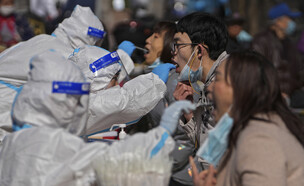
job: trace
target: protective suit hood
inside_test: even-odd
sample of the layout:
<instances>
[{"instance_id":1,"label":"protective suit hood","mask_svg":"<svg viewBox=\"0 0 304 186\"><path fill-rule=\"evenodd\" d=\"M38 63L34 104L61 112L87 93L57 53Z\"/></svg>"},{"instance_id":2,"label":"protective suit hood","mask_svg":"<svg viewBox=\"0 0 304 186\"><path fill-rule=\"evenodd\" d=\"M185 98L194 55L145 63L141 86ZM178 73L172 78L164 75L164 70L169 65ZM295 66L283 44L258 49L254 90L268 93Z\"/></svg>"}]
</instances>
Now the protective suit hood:
<instances>
[{"instance_id":1,"label":"protective suit hood","mask_svg":"<svg viewBox=\"0 0 304 186\"><path fill-rule=\"evenodd\" d=\"M110 52L104 49L99 47L86 45L86 46L79 48L75 49L73 53L70 57L69 60L70 60L78 66L82 71L87 79L91 84L91 92L93 93L100 90L106 89L108 85L116 73L121 69L121 65L118 62L118 61L111 64L94 72L90 69L90 64L104 57L105 55L110 54Z\"/></svg>"},{"instance_id":2,"label":"protective suit hood","mask_svg":"<svg viewBox=\"0 0 304 186\"><path fill-rule=\"evenodd\" d=\"M80 47L87 44L88 45L94 45L98 40L103 39L100 37L103 37L102 32L104 32L104 28L98 17L94 15L94 14L89 7L84 7L77 5L71 15L71 17L67 18L61 23L59 25L53 33L52 35L56 36L58 38L75 49L75 48ZM89 27L93 28L93 31L97 31L92 33L94 34L92 35L88 35Z\"/></svg>"},{"instance_id":3,"label":"protective suit hood","mask_svg":"<svg viewBox=\"0 0 304 186\"><path fill-rule=\"evenodd\" d=\"M87 118L88 98L89 100L88 92L89 88L88 84L85 84L85 77L77 66L72 63L70 63L56 51L48 51L33 57L30 64L30 71L28 79L28 83L24 85L20 93L16 97L12 110L12 119L14 124L21 127L25 124L33 126L47 126L55 128L64 128L70 132L70 133L78 135L84 130ZM78 83L81 85L86 85L87 93L83 94L75 94L59 93L53 92L58 84L54 83L55 81L72 83Z\"/></svg>"}]
</instances>

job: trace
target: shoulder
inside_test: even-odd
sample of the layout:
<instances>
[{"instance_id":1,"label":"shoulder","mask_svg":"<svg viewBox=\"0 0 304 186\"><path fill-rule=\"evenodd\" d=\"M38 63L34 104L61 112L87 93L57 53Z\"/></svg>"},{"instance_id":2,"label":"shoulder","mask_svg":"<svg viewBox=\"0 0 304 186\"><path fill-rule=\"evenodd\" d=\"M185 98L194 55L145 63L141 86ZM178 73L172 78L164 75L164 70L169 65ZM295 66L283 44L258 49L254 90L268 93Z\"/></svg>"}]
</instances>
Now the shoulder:
<instances>
[{"instance_id":1,"label":"shoulder","mask_svg":"<svg viewBox=\"0 0 304 186\"><path fill-rule=\"evenodd\" d=\"M270 36L271 34L272 36L272 31L270 29L266 29L260 32L255 35L254 34L254 39L257 39Z\"/></svg>"},{"instance_id":2,"label":"shoulder","mask_svg":"<svg viewBox=\"0 0 304 186\"><path fill-rule=\"evenodd\" d=\"M278 115L269 115L269 117L265 115L257 115L258 120L254 119L250 120L246 128L240 133L239 138L237 142L237 153L247 154L247 152L252 153L253 150L256 154L259 151L264 151L265 148L271 151L275 151L279 153L279 154L283 154L282 140L286 139L287 136L290 136L289 131L287 130L285 125L281 119ZM250 149L248 148L250 145Z\"/></svg>"},{"instance_id":3,"label":"shoulder","mask_svg":"<svg viewBox=\"0 0 304 186\"><path fill-rule=\"evenodd\" d=\"M240 139L244 138L245 137L259 135L264 135L271 136L275 137L277 133L279 133L285 131L286 133L287 129L284 122L282 120L277 114L268 114L270 115L262 114L256 114L253 119L250 120L248 124L245 128L241 133L240 135Z\"/></svg>"},{"instance_id":4,"label":"shoulder","mask_svg":"<svg viewBox=\"0 0 304 186\"><path fill-rule=\"evenodd\" d=\"M254 37L252 42L254 43L252 44L259 43L268 43L270 38L272 40L274 38L272 32L268 29L266 30L265 30L256 34Z\"/></svg>"}]
</instances>

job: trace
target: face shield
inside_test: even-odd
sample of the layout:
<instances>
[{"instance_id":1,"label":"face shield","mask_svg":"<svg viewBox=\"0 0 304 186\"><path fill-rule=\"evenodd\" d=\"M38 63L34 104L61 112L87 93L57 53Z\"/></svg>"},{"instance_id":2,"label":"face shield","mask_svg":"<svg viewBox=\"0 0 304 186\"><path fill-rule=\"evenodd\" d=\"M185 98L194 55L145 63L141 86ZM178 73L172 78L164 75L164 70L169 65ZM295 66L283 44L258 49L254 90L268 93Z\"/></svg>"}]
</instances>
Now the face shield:
<instances>
[{"instance_id":1,"label":"face shield","mask_svg":"<svg viewBox=\"0 0 304 186\"><path fill-rule=\"evenodd\" d=\"M69 18L66 18L63 22L59 24L58 29L57 27L52 35L62 40L66 43L69 43L73 49L86 45L94 45L98 41L102 39L105 35L104 28L98 17L93 14L92 10L88 7L84 7L77 5Z\"/></svg>"},{"instance_id":2,"label":"face shield","mask_svg":"<svg viewBox=\"0 0 304 186\"><path fill-rule=\"evenodd\" d=\"M69 59L70 60L80 67L80 68L85 75L88 80L91 84L91 94L96 92L107 88L113 78L118 75L118 82L120 82L121 73L123 73L126 71L130 72L130 70L123 70L126 68L125 65L126 63L134 66L133 62L129 56L123 52L119 50L111 53L108 51L102 48L94 46L86 46L76 49ZM132 66L131 67L133 70Z\"/></svg>"},{"instance_id":3,"label":"face shield","mask_svg":"<svg viewBox=\"0 0 304 186\"><path fill-rule=\"evenodd\" d=\"M109 88L116 84L111 82L115 79L116 82L119 83L123 80L129 80L130 78L125 66L123 62L123 60L121 60L119 53L115 51L115 52L110 53L102 57L90 64L90 70L94 73L95 77L98 77L99 70L105 68L109 68L107 67L115 63L119 64L121 68L112 78L112 80L111 80L106 88ZM133 65L133 62L132 63ZM111 85L112 84L114 85Z\"/></svg>"},{"instance_id":4,"label":"face shield","mask_svg":"<svg viewBox=\"0 0 304 186\"><path fill-rule=\"evenodd\" d=\"M117 52L112 52L98 59L89 65L90 70L94 73L95 77L98 77L98 71L101 69L105 68L114 63L119 63L120 59L120 58Z\"/></svg>"}]
</instances>

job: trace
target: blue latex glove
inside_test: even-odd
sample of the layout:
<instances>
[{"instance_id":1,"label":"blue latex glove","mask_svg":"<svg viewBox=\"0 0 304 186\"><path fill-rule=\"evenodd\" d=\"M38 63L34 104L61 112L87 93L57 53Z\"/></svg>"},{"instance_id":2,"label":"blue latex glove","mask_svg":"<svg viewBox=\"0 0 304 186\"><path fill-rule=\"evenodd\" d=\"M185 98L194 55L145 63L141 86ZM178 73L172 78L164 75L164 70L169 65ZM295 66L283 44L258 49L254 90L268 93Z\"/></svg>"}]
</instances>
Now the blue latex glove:
<instances>
[{"instance_id":1,"label":"blue latex glove","mask_svg":"<svg viewBox=\"0 0 304 186\"><path fill-rule=\"evenodd\" d=\"M180 117L182 113L182 111L184 111L189 114L190 110L195 110L196 106L192 103L191 102L186 100L181 100L183 101L177 101L172 104L167 108L165 110L160 122L160 126L161 126L167 130L171 135L173 134L177 127L178 122Z\"/></svg>"},{"instance_id":2,"label":"blue latex glove","mask_svg":"<svg viewBox=\"0 0 304 186\"><path fill-rule=\"evenodd\" d=\"M118 49L124 50L129 56L131 56L136 47L135 46L132 42L128 41L124 41L120 43L118 47Z\"/></svg>"},{"instance_id":3,"label":"blue latex glove","mask_svg":"<svg viewBox=\"0 0 304 186\"><path fill-rule=\"evenodd\" d=\"M153 73L159 76L160 79L165 83L167 82L170 70L173 69L177 68L176 67L175 65L168 63L163 63L165 64L161 64L156 67L152 70L152 74Z\"/></svg>"}]
</instances>

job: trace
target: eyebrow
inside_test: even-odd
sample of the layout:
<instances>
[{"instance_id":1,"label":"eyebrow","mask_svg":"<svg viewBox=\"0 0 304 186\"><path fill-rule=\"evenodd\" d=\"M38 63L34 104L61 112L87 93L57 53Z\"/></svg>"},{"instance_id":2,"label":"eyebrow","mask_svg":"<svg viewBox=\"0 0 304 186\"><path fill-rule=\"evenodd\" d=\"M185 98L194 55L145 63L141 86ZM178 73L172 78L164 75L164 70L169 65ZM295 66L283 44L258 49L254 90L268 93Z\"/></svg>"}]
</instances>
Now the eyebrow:
<instances>
[{"instance_id":1,"label":"eyebrow","mask_svg":"<svg viewBox=\"0 0 304 186\"><path fill-rule=\"evenodd\" d=\"M173 39L175 43L176 42L181 40L179 39L181 38L177 37Z\"/></svg>"}]
</instances>

